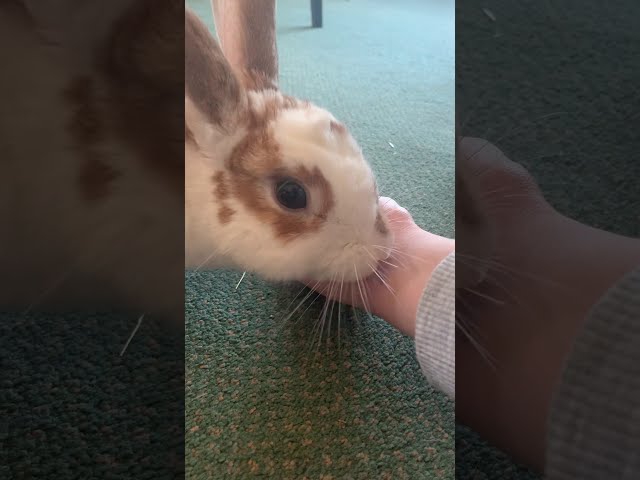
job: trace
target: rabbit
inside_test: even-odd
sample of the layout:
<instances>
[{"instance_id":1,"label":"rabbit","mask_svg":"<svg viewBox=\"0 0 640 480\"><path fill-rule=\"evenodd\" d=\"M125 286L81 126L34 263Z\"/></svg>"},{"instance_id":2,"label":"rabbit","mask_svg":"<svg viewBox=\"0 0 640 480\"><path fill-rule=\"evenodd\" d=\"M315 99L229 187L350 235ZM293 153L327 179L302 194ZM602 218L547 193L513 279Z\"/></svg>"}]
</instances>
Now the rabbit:
<instances>
[{"instance_id":1,"label":"rabbit","mask_svg":"<svg viewBox=\"0 0 640 480\"><path fill-rule=\"evenodd\" d=\"M262 69L233 69L206 25L185 6L185 266L187 270L223 268L251 272L269 281L357 281L376 272L392 251L393 237L386 219L380 210L377 184L371 168L347 127L326 110L306 101L281 93L275 79Z\"/></svg>"},{"instance_id":2,"label":"rabbit","mask_svg":"<svg viewBox=\"0 0 640 480\"><path fill-rule=\"evenodd\" d=\"M0 79L3 112L0 117L1 168L0 183L0 270L5 281L0 290L0 310L13 311L114 310L182 317L184 305L184 242L183 85L183 5L176 0L137 0L44 2L11 0L0 4L0 48L3 60L3 74Z\"/></svg>"}]
</instances>

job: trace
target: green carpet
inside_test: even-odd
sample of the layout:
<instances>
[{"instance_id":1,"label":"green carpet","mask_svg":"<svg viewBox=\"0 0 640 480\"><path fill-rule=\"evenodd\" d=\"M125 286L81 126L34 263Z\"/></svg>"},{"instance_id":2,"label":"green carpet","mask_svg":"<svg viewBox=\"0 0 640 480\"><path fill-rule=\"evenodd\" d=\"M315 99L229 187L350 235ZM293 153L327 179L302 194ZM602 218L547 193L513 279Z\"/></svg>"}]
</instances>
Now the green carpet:
<instances>
[{"instance_id":1,"label":"green carpet","mask_svg":"<svg viewBox=\"0 0 640 480\"><path fill-rule=\"evenodd\" d=\"M496 19L495 23L472 1L458 2L456 14L456 107L466 121L465 134L487 138L500 145L509 156L526 166L539 182L548 200L563 213L593 226L632 236L640 236L640 193L636 183L640 175L638 121L640 63L638 59L640 3L633 0L621 0L612 5L593 1L571 0L551 2L492 0L489 6Z\"/></svg>"},{"instance_id":2,"label":"green carpet","mask_svg":"<svg viewBox=\"0 0 640 480\"><path fill-rule=\"evenodd\" d=\"M186 466L188 478L205 478L378 479L454 478L454 404L427 385L416 362L413 342L379 320L344 313L338 340L334 324L329 343L311 352L312 329L323 302L318 301L288 323L283 321L301 287L290 285L271 285L248 274L236 291L239 272L188 273L186 277ZM379 177L381 193L395 198L412 212L418 224L438 234L453 236L454 214L453 126L454 122L454 8L424 1L340 0L324 1L324 29L311 30L309 1L278 0L278 34L282 90L318 103L348 124ZM209 1L188 2L212 25Z\"/></svg>"},{"instance_id":3,"label":"green carpet","mask_svg":"<svg viewBox=\"0 0 640 480\"><path fill-rule=\"evenodd\" d=\"M0 479L128 479L171 480L183 476L184 348L179 329L171 330L148 318L144 321L121 358L120 353L136 323L136 317L122 315L77 313L68 315L34 315L0 314L0 364L3 372L0 392Z\"/></svg>"},{"instance_id":4,"label":"green carpet","mask_svg":"<svg viewBox=\"0 0 640 480\"><path fill-rule=\"evenodd\" d=\"M640 197L636 182L640 176L638 120L640 65L638 61L640 2L628 0L607 3L579 0L564 0L557 2L491 0L482 4L472 1L456 1L456 106L462 121L466 121L465 134L486 138L500 146L510 158L525 165L539 182L546 197L561 212L587 224L628 235L639 236ZM457 476L461 479L531 479L539 477L510 462L508 457L489 446L462 425L456 429L456 450ZM495 21L480 8L488 8Z\"/></svg>"}]
</instances>

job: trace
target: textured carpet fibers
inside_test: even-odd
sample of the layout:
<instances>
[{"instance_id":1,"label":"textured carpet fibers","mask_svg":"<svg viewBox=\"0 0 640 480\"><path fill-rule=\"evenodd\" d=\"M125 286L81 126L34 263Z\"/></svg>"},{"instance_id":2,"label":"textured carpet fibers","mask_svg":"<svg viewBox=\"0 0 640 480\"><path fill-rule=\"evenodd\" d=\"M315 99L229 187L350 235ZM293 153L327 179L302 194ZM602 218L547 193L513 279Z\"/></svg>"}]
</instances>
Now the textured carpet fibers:
<instances>
[{"instance_id":1,"label":"textured carpet fibers","mask_svg":"<svg viewBox=\"0 0 640 480\"><path fill-rule=\"evenodd\" d=\"M179 331L169 331L150 319L144 321L122 357L120 353L137 322L134 316L77 313L73 315L20 315L0 314L0 362L2 373L0 392L0 479L175 479L183 475L183 424L184 346Z\"/></svg>"},{"instance_id":2,"label":"textured carpet fibers","mask_svg":"<svg viewBox=\"0 0 640 480\"><path fill-rule=\"evenodd\" d=\"M186 442L188 478L286 478L297 479L454 478L454 404L427 385L416 362L413 343L380 320L342 311L339 330L335 319L319 348L310 346L320 333L312 331L323 302L309 299L290 321L284 322L300 286L268 284L248 274L236 291L239 272L189 273L186 277ZM324 0L324 29L311 29L309 2L279 0L278 5L278 34L282 90L325 106L349 126L377 174L382 192L409 208L419 225L441 235L454 236L454 166L453 155L454 93L454 6L442 6L442 2L406 1ZM212 27L209 1L189 2Z\"/></svg>"}]
</instances>

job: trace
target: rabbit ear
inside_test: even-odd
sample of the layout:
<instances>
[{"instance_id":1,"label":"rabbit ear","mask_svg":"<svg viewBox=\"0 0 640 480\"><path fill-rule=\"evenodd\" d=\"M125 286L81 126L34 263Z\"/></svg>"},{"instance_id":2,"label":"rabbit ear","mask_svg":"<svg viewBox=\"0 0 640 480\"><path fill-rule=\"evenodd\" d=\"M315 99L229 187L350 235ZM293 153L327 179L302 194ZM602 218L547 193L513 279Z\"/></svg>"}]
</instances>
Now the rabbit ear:
<instances>
[{"instance_id":1,"label":"rabbit ear","mask_svg":"<svg viewBox=\"0 0 640 480\"><path fill-rule=\"evenodd\" d=\"M215 152L218 157L224 153L220 151L226 140L233 138L246 108L246 93L237 79L214 38L204 23L189 9L185 7L185 132L186 140L194 142L202 151Z\"/></svg>"},{"instance_id":2,"label":"rabbit ear","mask_svg":"<svg viewBox=\"0 0 640 480\"><path fill-rule=\"evenodd\" d=\"M217 33L220 40L222 51L242 84L248 90L277 89L278 81L278 60L276 36L276 0L261 0L257 2L253 0L211 0L214 13L214 19Z\"/></svg>"}]
</instances>

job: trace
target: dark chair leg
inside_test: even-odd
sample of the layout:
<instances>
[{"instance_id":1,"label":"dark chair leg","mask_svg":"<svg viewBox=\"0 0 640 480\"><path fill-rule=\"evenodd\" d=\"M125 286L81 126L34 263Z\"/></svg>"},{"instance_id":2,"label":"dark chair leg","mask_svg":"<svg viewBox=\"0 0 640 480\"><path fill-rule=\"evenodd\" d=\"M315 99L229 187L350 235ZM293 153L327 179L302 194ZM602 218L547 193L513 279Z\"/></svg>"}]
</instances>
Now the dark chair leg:
<instances>
[{"instance_id":1,"label":"dark chair leg","mask_svg":"<svg viewBox=\"0 0 640 480\"><path fill-rule=\"evenodd\" d=\"M323 23L322 12L322 0L311 0L311 6L312 28L321 28Z\"/></svg>"}]
</instances>

